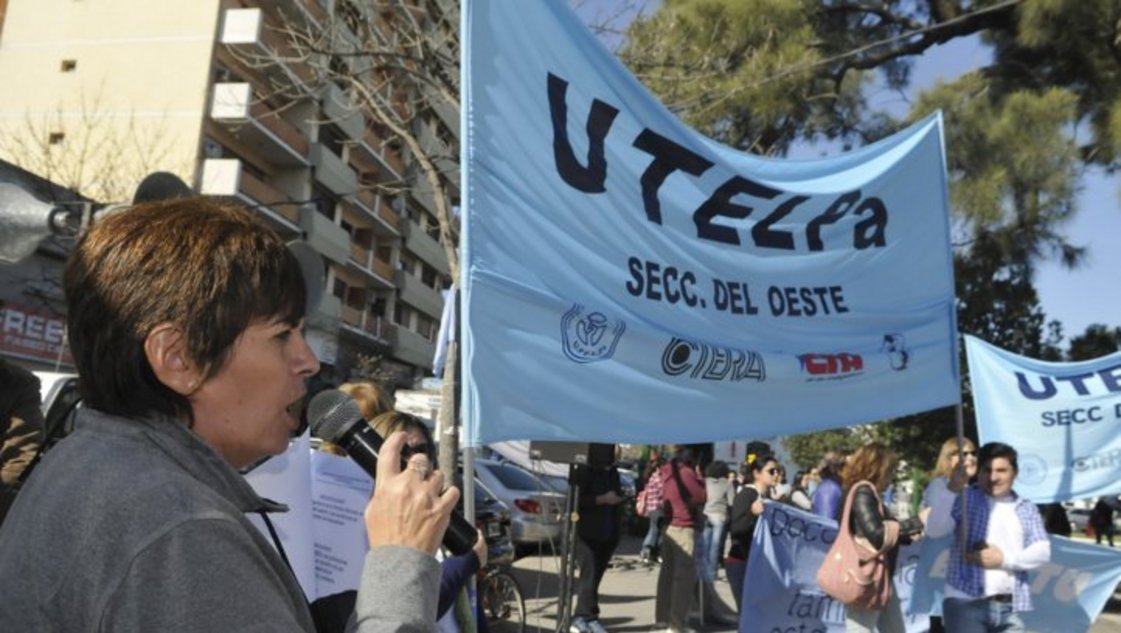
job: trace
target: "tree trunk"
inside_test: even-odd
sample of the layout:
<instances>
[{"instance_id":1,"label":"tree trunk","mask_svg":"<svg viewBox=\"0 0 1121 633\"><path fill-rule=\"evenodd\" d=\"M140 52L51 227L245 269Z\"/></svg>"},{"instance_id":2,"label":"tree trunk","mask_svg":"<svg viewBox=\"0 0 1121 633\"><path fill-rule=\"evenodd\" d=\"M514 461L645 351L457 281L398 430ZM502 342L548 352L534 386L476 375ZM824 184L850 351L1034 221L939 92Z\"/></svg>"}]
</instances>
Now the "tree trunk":
<instances>
[{"instance_id":1,"label":"tree trunk","mask_svg":"<svg viewBox=\"0 0 1121 633\"><path fill-rule=\"evenodd\" d=\"M438 419L440 431L438 460L440 471L448 485L459 485L457 462L459 450L458 422L459 418L458 397L459 364L458 359L458 337L454 337L448 344L441 389L441 404Z\"/></svg>"}]
</instances>

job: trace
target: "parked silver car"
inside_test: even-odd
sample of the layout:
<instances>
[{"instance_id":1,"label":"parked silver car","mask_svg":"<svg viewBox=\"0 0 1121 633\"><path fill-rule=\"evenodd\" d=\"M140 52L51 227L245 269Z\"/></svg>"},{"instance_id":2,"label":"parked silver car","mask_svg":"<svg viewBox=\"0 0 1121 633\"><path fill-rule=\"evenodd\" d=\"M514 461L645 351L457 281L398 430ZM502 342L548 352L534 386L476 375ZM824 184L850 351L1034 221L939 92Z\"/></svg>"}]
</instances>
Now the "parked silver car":
<instances>
[{"instance_id":1,"label":"parked silver car","mask_svg":"<svg viewBox=\"0 0 1121 633\"><path fill-rule=\"evenodd\" d=\"M476 477L485 488L509 509L511 516L511 537L515 545L520 547L550 544L558 547L562 531L562 518L565 496L533 474L513 464L484 459L475 460Z\"/></svg>"}]
</instances>

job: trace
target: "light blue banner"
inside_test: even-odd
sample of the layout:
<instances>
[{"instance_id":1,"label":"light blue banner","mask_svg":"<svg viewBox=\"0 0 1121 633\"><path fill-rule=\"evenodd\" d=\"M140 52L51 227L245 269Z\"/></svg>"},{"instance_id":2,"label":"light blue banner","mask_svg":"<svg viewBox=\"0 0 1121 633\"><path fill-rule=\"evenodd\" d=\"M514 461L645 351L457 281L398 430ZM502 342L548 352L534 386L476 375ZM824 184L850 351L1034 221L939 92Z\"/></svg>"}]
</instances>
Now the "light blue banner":
<instances>
[{"instance_id":1,"label":"light blue banner","mask_svg":"<svg viewBox=\"0 0 1121 633\"><path fill-rule=\"evenodd\" d=\"M766 633L794 631L809 633L842 633L845 629L845 606L822 592L816 581L816 574L837 533L837 522L782 504L768 503L756 527L745 581L739 628L740 633ZM901 548L895 576L895 587L905 614L909 613L911 587L918 566L919 552L917 546ZM928 630L929 618L925 613L904 616L908 633L922 633Z\"/></svg>"},{"instance_id":2,"label":"light blue banner","mask_svg":"<svg viewBox=\"0 0 1121 633\"><path fill-rule=\"evenodd\" d=\"M1052 363L1031 359L1008 352L971 336L966 336L966 347L980 442L1000 441L1014 446L1018 452L1019 473L1015 483L1016 492L1037 503L1121 494L1121 351L1095 360L1070 363Z\"/></svg>"},{"instance_id":3,"label":"light blue banner","mask_svg":"<svg viewBox=\"0 0 1121 633\"><path fill-rule=\"evenodd\" d=\"M561 1L470 0L464 7L463 157L464 418L468 445L516 439L634 442L703 441L797 433L869 422L954 404L959 400L952 275L941 119L937 114L882 142L822 161L768 160L723 147L683 126L596 40Z\"/></svg>"},{"instance_id":4,"label":"light blue banner","mask_svg":"<svg viewBox=\"0 0 1121 633\"><path fill-rule=\"evenodd\" d=\"M844 631L845 607L822 592L816 582L816 573L837 532L837 523L785 505L768 504L756 527L746 580L740 623L740 633L771 633L775 631L794 631L840 633ZM1052 561L1030 575L1034 611L1022 614L1027 630L1034 633L1081 633L1088 630L1121 580L1121 551L1059 537L1051 537ZM949 553L950 537L926 540L900 548L894 586L903 606L908 633L928 631L929 612L939 613Z\"/></svg>"},{"instance_id":5,"label":"light blue banner","mask_svg":"<svg viewBox=\"0 0 1121 633\"><path fill-rule=\"evenodd\" d=\"M1027 630L1039 633L1078 633L1087 631L1102 610L1121 580L1121 551L1057 536L1050 536L1051 561L1030 574L1033 610L1022 615ZM952 535L936 539L928 539L920 544L918 561L910 607L916 613L931 612L940 614L943 589L952 539Z\"/></svg>"}]
</instances>

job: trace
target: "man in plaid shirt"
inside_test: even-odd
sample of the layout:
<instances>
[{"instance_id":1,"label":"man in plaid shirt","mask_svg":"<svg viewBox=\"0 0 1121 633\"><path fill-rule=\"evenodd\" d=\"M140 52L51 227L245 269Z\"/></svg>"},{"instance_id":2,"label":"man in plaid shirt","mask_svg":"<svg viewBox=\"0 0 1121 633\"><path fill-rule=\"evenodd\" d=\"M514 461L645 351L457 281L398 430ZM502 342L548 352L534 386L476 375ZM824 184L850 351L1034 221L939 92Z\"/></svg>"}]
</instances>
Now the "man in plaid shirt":
<instances>
[{"instance_id":1,"label":"man in plaid shirt","mask_svg":"<svg viewBox=\"0 0 1121 633\"><path fill-rule=\"evenodd\" d=\"M955 535L950 555L943 606L944 629L958 633L1023 631L1024 627L1018 613L1032 609L1027 572L1046 563L1050 557L1050 544L1040 515L1034 504L1016 494L1012 487L1018 471L1016 450L1007 444L992 442L979 449L978 483L965 489L966 551L962 552L962 539ZM954 531L958 536L963 520L960 493L965 485L965 472L959 468L952 476L946 491L933 498L926 531L928 536L939 537Z\"/></svg>"}]
</instances>

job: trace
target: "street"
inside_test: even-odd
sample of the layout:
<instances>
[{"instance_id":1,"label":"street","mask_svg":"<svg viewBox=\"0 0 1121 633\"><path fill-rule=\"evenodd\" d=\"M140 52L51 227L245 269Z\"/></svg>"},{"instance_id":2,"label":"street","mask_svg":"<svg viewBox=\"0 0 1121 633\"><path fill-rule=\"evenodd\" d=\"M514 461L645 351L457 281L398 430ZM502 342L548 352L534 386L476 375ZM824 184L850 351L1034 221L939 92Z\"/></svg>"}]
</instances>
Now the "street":
<instances>
[{"instance_id":1,"label":"street","mask_svg":"<svg viewBox=\"0 0 1121 633\"><path fill-rule=\"evenodd\" d=\"M640 538L624 537L600 586L601 621L610 633L647 633L653 624L654 598L658 567L645 567L638 559ZM527 616L527 633L551 633L555 630L556 620L559 559L548 555L524 557L515 563L515 574L526 600ZM1115 593L1093 626L1089 629L1089 633L1121 633L1121 593ZM727 605L734 605L728 583L722 575L716 584L717 590ZM730 627L702 627L695 623L698 629L707 633L730 633L736 630Z\"/></svg>"}]
</instances>

